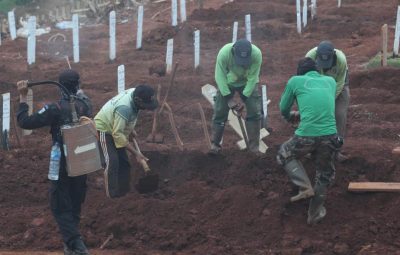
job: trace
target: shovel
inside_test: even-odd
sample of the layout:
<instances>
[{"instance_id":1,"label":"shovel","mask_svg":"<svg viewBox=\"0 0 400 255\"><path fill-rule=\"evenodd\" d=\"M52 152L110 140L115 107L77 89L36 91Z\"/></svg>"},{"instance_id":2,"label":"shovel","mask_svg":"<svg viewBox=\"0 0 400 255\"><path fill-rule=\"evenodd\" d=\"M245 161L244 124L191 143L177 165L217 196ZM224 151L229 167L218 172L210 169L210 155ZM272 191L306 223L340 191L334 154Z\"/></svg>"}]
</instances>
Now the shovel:
<instances>
[{"instance_id":1,"label":"shovel","mask_svg":"<svg viewBox=\"0 0 400 255\"><path fill-rule=\"evenodd\" d=\"M232 110L233 114L236 116L237 116L240 127L242 134L244 140L246 145L246 149L249 149L249 142L247 134L242 120L242 113L241 111L237 111L233 109Z\"/></svg>"},{"instance_id":2,"label":"shovel","mask_svg":"<svg viewBox=\"0 0 400 255\"><path fill-rule=\"evenodd\" d=\"M158 189L159 185L159 176L151 170L147 163L145 159L140 159L139 162L142 166L144 171L144 176L139 178L138 182L136 186L137 191L142 194L143 193L148 193L153 192ZM136 151L136 156L144 156L141 152L137 142L134 138L133 141Z\"/></svg>"}]
</instances>

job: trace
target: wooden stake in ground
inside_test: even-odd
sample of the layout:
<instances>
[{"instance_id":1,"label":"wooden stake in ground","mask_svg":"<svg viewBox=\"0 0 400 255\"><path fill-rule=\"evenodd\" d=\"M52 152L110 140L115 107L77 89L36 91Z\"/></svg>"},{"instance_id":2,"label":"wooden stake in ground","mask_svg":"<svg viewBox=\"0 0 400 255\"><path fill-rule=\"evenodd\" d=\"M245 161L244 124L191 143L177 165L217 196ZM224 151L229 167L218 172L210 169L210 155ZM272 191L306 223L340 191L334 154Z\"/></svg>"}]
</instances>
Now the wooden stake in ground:
<instances>
[{"instance_id":1,"label":"wooden stake in ground","mask_svg":"<svg viewBox=\"0 0 400 255\"><path fill-rule=\"evenodd\" d=\"M205 137L206 143L209 148L211 148L211 142L208 130L208 128L204 112L202 107L200 103L198 103L198 106L201 118L203 129L203 130Z\"/></svg>"},{"instance_id":2,"label":"wooden stake in ground","mask_svg":"<svg viewBox=\"0 0 400 255\"><path fill-rule=\"evenodd\" d=\"M380 182L350 182L348 188L349 191L356 192L400 192L400 183Z\"/></svg>"},{"instance_id":3,"label":"wooden stake in ground","mask_svg":"<svg viewBox=\"0 0 400 255\"><path fill-rule=\"evenodd\" d=\"M172 110L168 103L165 103L165 107L166 107L168 111L168 115L172 130L173 133L176 140L178 146L181 151L183 151L183 145L184 145L179 135L175 122L173 115L173 114Z\"/></svg>"},{"instance_id":4,"label":"wooden stake in ground","mask_svg":"<svg viewBox=\"0 0 400 255\"><path fill-rule=\"evenodd\" d=\"M70 64L69 57L67 56L65 56L69 69L72 69Z\"/></svg>"},{"instance_id":5,"label":"wooden stake in ground","mask_svg":"<svg viewBox=\"0 0 400 255\"><path fill-rule=\"evenodd\" d=\"M179 63L177 62L174 67L170 81L169 86L168 85L167 90L164 98L163 101L160 106L159 114L163 113L162 112L168 97L169 93L170 90L173 85L175 77L175 76Z\"/></svg>"},{"instance_id":6,"label":"wooden stake in ground","mask_svg":"<svg viewBox=\"0 0 400 255\"><path fill-rule=\"evenodd\" d=\"M10 108L12 118L13 128L14 129L17 142L18 147L21 148L21 145L18 132L19 132L16 123L16 116L14 108L15 105L13 103ZM29 131L25 134L25 132L23 135L28 135L32 133L32 130L23 130L24 132ZM30 108L30 114L32 114L32 110ZM33 91L30 89L29 89L29 90Z\"/></svg>"},{"instance_id":7,"label":"wooden stake in ground","mask_svg":"<svg viewBox=\"0 0 400 255\"><path fill-rule=\"evenodd\" d=\"M153 113L153 121L152 130L148 137L146 138L146 142L153 143L163 143L164 138L162 134L157 133L157 127L159 115L159 113L156 109ZM161 86L162 85L158 85L157 90L157 101L160 102Z\"/></svg>"},{"instance_id":8,"label":"wooden stake in ground","mask_svg":"<svg viewBox=\"0 0 400 255\"><path fill-rule=\"evenodd\" d=\"M113 234L114 233L110 234L100 247L100 249L104 249L107 244L114 238Z\"/></svg>"},{"instance_id":9,"label":"wooden stake in ground","mask_svg":"<svg viewBox=\"0 0 400 255\"><path fill-rule=\"evenodd\" d=\"M381 29L382 33L382 55L381 62L382 66L387 66L387 55L388 57L387 51L388 33L388 27L386 23L385 25L383 25Z\"/></svg>"}]
</instances>

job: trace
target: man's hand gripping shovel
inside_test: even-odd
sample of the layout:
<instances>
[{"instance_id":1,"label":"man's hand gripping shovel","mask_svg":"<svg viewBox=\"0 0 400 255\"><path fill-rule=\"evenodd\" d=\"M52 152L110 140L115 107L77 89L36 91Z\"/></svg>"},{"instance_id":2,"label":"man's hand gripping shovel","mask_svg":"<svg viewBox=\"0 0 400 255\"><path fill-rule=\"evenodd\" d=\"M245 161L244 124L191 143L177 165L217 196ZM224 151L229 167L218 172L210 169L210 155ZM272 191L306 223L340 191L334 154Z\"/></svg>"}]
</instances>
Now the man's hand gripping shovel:
<instances>
[{"instance_id":1,"label":"man's hand gripping shovel","mask_svg":"<svg viewBox=\"0 0 400 255\"><path fill-rule=\"evenodd\" d=\"M144 170L144 176L139 178L136 188L139 193L149 193L154 191L158 189L159 185L159 176L155 172L151 170L147 163L148 159L141 152L137 142L136 139L132 138L135 149L134 152L137 160L142 166Z\"/></svg>"},{"instance_id":2,"label":"man's hand gripping shovel","mask_svg":"<svg viewBox=\"0 0 400 255\"><path fill-rule=\"evenodd\" d=\"M249 142L247 134L243 123L242 116L244 108L245 107L241 104L233 104L230 102L229 101L228 105L231 109L233 113L238 119L238 120L242 134L244 140L246 145L246 149L249 149Z\"/></svg>"}]
</instances>

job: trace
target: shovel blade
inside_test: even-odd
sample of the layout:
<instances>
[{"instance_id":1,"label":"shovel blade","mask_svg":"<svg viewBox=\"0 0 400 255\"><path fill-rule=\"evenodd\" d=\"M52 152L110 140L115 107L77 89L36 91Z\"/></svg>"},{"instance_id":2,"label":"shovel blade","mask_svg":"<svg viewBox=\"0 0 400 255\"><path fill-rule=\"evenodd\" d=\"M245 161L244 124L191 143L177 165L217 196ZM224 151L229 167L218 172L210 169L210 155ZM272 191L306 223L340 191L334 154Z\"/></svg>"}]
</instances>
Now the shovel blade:
<instances>
[{"instance_id":1,"label":"shovel blade","mask_svg":"<svg viewBox=\"0 0 400 255\"><path fill-rule=\"evenodd\" d=\"M145 193L149 193L153 192L157 190L159 186L159 178L158 174L152 173L150 173L145 176L140 178L139 179L138 183L136 186L137 191L142 194Z\"/></svg>"}]
</instances>

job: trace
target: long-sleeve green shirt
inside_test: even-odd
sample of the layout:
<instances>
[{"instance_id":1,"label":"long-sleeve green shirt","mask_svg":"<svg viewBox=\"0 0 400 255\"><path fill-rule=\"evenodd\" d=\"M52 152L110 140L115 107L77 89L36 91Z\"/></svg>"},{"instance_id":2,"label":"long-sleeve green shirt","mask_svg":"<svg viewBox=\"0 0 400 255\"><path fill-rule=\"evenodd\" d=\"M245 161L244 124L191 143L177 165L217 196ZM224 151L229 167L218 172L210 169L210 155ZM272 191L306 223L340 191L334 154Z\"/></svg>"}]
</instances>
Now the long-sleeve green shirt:
<instances>
[{"instance_id":1,"label":"long-sleeve green shirt","mask_svg":"<svg viewBox=\"0 0 400 255\"><path fill-rule=\"evenodd\" d=\"M337 56L336 65L334 66L326 72L322 70L318 71L322 74L327 75L335 79L337 85L336 90L336 97L342 92L344 85L346 81L346 77L348 68L346 57L344 53L340 50L336 49L335 48L336 58ZM306 57L309 57L316 61L317 51L317 47L316 47L312 49L306 54Z\"/></svg>"},{"instance_id":2,"label":"long-sleeve green shirt","mask_svg":"<svg viewBox=\"0 0 400 255\"><path fill-rule=\"evenodd\" d=\"M134 89L128 89L116 96L111 99L105 104L94 118L97 130L104 132L108 134L112 135L116 148L120 148L125 147L129 142L128 138L130 133L133 131L136 123L139 111L135 106L132 99L132 93L134 93Z\"/></svg>"},{"instance_id":3,"label":"long-sleeve green shirt","mask_svg":"<svg viewBox=\"0 0 400 255\"><path fill-rule=\"evenodd\" d=\"M233 43L228 43L220 49L217 57L215 71L215 79L219 90L224 97L232 93L231 92L230 87L241 87L245 86L243 93L244 96L249 97L252 93L256 86L259 81L259 77L262 60L262 54L260 49L256 46L252 44L251 61L251 66L247 69L244 68L235 64L234 57L232 51Z\"/></svg>"},{"instance_id":4,"label":"long-sleeve green shirt","mask_svg":"<svg viewBox=\"0 0 400 255\"><path fill-rule=\"evenodd\" d=\"M301 136L319 136L335 134L337 132L336 128L335 113L335 99L336 83L332 77L322 75L315 71L310 71L304 75L298 76L293 76L288 82L284 92L281 97L280 105L280 110L285 119L289 120L291 108L296 100L299 111L301 120L299 126L295 132L296 135Z\"/></svg>"}]
</instances>

